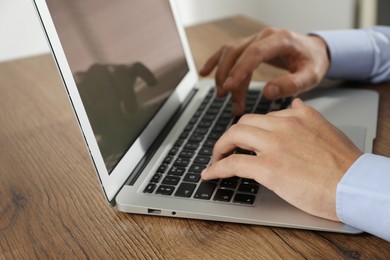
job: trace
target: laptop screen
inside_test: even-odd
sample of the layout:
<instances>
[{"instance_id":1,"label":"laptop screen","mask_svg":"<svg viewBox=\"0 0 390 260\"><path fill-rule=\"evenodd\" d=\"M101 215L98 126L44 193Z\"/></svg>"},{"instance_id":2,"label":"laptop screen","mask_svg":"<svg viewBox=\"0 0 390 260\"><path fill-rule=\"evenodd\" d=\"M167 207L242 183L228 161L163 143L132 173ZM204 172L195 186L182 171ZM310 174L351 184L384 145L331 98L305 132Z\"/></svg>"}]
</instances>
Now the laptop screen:
<instances>
[{"instance_id":1,"label":"laptop screen","mask_svg":"<svg viewBox=\"0 0 390 260\"><path fill-rule=\"evenodd\" d=\"M79 0L75 1L47 0L47 4L86 111L101 153L108 171L110 173L180 82L189 70L176 28L168 0L118 0L114 1L100 0Z\"/></svg>"}]
</instances>

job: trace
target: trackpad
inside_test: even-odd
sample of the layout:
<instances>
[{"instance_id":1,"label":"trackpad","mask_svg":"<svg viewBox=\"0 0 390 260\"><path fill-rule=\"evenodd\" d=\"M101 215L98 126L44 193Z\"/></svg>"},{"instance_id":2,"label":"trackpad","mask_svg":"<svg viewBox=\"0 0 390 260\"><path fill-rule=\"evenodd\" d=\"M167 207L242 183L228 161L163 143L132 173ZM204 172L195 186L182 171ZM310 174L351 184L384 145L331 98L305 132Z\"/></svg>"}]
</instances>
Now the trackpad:
<instances>
[{"instance_id":1,"label":"trackpad","mask_svg":"<svg viewBox=\"0 0 390 260\"><path fill-rule=\"evenodd\" d=\"M365 151L365 145L366 139L365 141L366 135L366 128L361 126L337 126L338 128L346 134L361 151Z\"/></svg>"}]
</instances>

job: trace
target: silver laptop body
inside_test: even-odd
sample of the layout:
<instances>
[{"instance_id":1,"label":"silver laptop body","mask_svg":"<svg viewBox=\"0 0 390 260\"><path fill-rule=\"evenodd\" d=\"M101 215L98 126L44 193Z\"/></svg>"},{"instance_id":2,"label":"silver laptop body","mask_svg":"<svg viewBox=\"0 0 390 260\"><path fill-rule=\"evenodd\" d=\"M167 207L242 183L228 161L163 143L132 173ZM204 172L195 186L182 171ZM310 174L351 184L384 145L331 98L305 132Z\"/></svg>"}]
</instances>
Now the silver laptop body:
<instances>
[{"instance_id":1,"label":"silver laptop body","mask_svg":"<svg viewBox=\"0 0 390 260\"><path fill-rule=\"evenodd\" d=\"M261 186L252 205L217 202L211 198L207 200L170 196L144 193L145 189L173 147L193 116L213 87L213 80L199 80L182 24L174 1L162 0L119 0L115 1L95 0L61 1L57 0L33 0L80 127L106 198L118 210L130 213L219 221L351 233L361 232L346 225L312 216L292 206L267 189ZM324 116L347 134L362 151L371 152L376 129L379 94L372 91L352 89L318 88L302 96L305 102L319 110ZM253 82L250 90L262 90L263 82Z\"/></svg>"}]
</instances>

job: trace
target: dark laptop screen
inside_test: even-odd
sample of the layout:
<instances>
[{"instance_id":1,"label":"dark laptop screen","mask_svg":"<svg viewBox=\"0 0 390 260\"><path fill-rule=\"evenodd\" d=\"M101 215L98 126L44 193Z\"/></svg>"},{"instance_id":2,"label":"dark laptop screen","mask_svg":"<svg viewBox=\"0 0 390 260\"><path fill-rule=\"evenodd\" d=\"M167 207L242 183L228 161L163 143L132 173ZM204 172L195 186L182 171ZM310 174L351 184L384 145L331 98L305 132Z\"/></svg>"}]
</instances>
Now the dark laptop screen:
<instances>
[{"instance_id":1,"label":"dark laptop screen","mask_svg":"<svg viewBox=\"0 0 390 260\"><path fill-rule=\"evenodd\" d=\"M78 88L90 122L107 168L110 173L151 119L189 70L176 28L168 0L117 0L113 1L101 0L47 0L47 4Z\"/></svg>"}]
</instances>

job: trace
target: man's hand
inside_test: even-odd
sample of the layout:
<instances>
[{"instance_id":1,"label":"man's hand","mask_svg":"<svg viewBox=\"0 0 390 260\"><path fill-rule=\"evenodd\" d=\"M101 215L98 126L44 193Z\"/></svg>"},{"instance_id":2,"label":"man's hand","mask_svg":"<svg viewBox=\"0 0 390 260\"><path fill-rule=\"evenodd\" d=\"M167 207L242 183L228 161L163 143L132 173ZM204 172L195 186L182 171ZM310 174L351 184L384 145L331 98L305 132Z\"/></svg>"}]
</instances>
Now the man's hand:
<instances>
[{"instance_id":1,"label":"man's hand","mask_svg":"<svg viewBox=\"0 0 390 260\"><path fill-rule=\"evenodd\" d=\"M274 79L267 83L264 90L264 94L267 98L272 99L294 95L313 87L321 81L329 67L329 59L325 42L320 37L301 35L290 31L271 28L266 28L257 34L222 47L212 56L208 60L200 71L200 76L207 76L217 67L216 76L217 95L220 97L225 96L228 92L232 92L233 109L233 113L237 115L244 113L245 103L245 95L254 69L264 62L286 69L292 73L285 76Z\"/></svg>"},{"instance_id":2,"label":"man's hand","mask_svg":"<svg viewBox=\"0 0 390 260\"><path fill-rule=\"evenodd\" d=\"M336 188L343 175L348 169L362 154L344 134L332 125L315 110L307 106L299 99L295 99L292 104L293 108L263 115L245 115L222 136L214 146L212 164L202 172L202 178L206 180L236 176L253 179L273 191L289 203L313 215L333 220L338 220L336 213ZM256 155L231 154L237 148L254 151Z\"/></svg>"}]
</instances>

